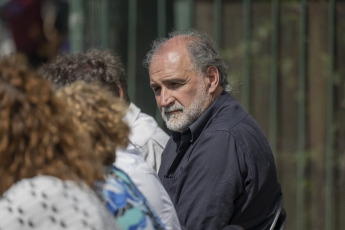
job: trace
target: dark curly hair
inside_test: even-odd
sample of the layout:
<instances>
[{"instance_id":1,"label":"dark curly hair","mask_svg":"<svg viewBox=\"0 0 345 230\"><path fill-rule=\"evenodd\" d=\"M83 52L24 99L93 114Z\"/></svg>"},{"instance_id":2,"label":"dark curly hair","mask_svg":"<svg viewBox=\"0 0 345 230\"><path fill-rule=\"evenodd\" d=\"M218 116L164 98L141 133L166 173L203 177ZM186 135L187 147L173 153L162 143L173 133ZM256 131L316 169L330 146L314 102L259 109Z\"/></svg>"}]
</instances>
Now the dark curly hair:
<instances>
[{"instance_id":1,"label":"dark curly hair","mask_svg":"<svg viewBox=\"0 0 345 230\"><path fill-rule=\"evenodd\" d=\"M75 114L80 127L82 131L90 134L92 146L94 150L95 155L102 160L105 165L111 165L115 160L115 149L118 147L126 147L128 144L129 127L123 120L126 110L126 108L123 102L113 96L110 91L98 84L92 84L81 81L78 81L68 86L61 88L57 90L57 96L64 100L66 106L68 106Z\"/></svg>"},{"instance_id":2,"label":"dark curly hair","mask_svg":"<svg viewBox=\"0 0 345 230\"><path fill-rule=\"evenodd\" d=\"M22 59L17 57L5 58L0 60L0 178L0 195L14 183L24 178L30 178L41 174L55 176L64 180L83 180L92 187L95 180L99 180L103 178L103 162L94 155L90 146L90 137L79 130L77 124L72 120L73 114L66 110L66 106L55 96L48 82L36 76L35 72L24 64Z\"/></svg>"},{"instance_id":3,"label":"dark curly hair","mask_svg":"<svg viewBox=\"0 0 345 230\"><path fill-rule=\"evenodd\" d=\"M61 55L57 56L56 59L44 64L38 68L38 72L41 76L54 84L56 88L64 87L76 81L83 80L81 81L92 82L99 81L104 86L110 89L113 94L118 97L120 96L119 87L122 88L124 100L129 103L130 100L127 89L127 80L124 66L119 56L109 50L97 49L92 49L85 52Z\"/></svg>"}]
</instances>

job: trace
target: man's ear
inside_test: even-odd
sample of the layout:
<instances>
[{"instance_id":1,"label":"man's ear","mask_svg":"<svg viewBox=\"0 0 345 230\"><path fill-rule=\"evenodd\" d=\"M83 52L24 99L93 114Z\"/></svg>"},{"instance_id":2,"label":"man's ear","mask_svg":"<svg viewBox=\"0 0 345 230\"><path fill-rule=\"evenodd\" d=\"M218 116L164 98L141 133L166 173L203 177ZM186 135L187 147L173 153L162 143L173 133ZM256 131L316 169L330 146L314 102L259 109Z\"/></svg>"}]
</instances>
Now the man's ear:
<instances>
[{"instance_id":1,"label":"man's ear","mask_svg":"<svg viewBox=\"0 0 345 230\"><path fill-rule=\"evenodd\" d=\"M208 81L207 83L209 87L209 89L208 89L210 93L214 93L217 88L219 84L219 73L218 69L214 66L209 66L206 71L206 77Z\"/></svg>"},{"instance_id":2,"label":"man's ear","mask_svg":"<svg viewBox=\"0 0 345 230\"><path fill-rule=\"evenodd\" d=\"M122 88L119 86L118 85L119 97L122 101L124 98L124 94Z\"/></svg>"}]
</instances>

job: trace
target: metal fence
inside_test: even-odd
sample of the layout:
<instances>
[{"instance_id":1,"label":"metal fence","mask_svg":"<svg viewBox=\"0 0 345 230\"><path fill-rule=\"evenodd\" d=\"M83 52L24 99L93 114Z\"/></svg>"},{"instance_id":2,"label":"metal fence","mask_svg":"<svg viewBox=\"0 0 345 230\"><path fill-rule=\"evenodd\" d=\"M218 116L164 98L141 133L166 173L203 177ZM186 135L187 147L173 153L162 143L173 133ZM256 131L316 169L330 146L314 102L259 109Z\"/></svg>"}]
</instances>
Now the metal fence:
<instances>
[{"instance_id":1,"label":"metal fence","mask_svg":"<svg viewBox=\"0 0 345 230\"><path fill-rule=\"evenodd\" d=\"M277 162L279 180L282 185L288 217L286 229L324 229L328 230L345 229L345 222L341 216L345 216L345 147L345 111L344 78L345 68L342 64L345 60L345 3L341 1L277 1L184 0L72 0L70 4L70 38L72 51L78 51L93 47L109 48L119 53L126 64L131 99L141 107L143 111L155 116L161 122L149 84L148 74L141 63L153 39L158 36L165 36L169 31L195 28L206 32L213 37L230 68L229 80L232 84L234 89L233 93L256 119L268 136Z\"/></svg>"}]
</instances>

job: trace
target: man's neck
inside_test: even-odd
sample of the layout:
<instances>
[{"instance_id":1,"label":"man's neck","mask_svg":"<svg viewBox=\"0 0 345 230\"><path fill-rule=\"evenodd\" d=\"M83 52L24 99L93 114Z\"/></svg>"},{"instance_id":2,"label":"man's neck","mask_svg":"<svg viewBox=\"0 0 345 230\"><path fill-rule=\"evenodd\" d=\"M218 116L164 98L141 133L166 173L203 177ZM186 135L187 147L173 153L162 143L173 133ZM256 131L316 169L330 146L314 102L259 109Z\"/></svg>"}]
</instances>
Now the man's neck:
<instances>
[{"instance_id":1,"label":"man's neck","mask_svg":"<svg viewBox=\"0 0 345 230\"><path fill-rule=\"evenodd\" d=\"M219 86L217 88L212 95L212 103L211 104L216 100L223 91L223 87Z\"/></svg>"}]
</instances>

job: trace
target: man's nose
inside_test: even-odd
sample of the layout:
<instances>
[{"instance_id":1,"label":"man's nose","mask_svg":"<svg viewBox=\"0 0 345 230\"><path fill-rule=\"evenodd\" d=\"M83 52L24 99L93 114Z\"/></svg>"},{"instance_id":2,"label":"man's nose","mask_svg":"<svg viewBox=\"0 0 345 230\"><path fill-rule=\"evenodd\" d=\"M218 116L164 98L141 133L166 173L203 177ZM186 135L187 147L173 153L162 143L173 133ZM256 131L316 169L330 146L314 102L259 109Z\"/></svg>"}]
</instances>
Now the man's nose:
<instances>
[{"instance_id":1,"label":"man's nose","mask_svg":"<svg viewBox=\"0 0 345 230\"><path fill-rule=\"evenodd\" d=\"M162 90L160 104L161 102L161 107L165 107L170 105L174 102L174 98L169 91L170 90Z\"/></svg>"}]
</instances>

